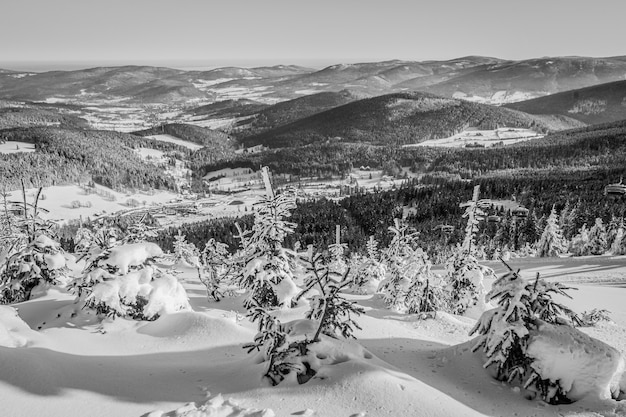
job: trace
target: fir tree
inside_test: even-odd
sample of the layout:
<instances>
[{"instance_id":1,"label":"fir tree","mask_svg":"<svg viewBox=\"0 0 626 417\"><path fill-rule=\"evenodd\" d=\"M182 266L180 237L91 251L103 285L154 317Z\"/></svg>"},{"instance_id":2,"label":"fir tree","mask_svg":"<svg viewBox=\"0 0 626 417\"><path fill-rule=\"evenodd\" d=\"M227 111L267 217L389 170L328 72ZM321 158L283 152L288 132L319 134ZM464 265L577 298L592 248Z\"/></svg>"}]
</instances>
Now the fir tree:
<instances>
[{"instance_id":1,"label":"fir tree","mask_svg":"<svg viewBox=\"0 0 626 417\"><path fill-rule=\"evenodd\" d=\"M55 239L56 225L50 221L40 218L39 213L46 210L38 206L43 188L39 188L32 205L27 202L25 189L22 183L22 202L5 202L4 232L8 234L2 236L3 249L0 258L0 304L20 302L30 299L33 289L41 284L58 284L65 280L67 275L66 262L59 244ZM9 204L14 211L18 207L23 217L13 216L8 212Z\"/></svg>"},{"instance_id":2,"label":"fir tree","mask_svg":"<svg viewBox=\"0 0 626 417\"><path fill-rule=\"evenodd\" d=\"M240 232L240 238L242 243L241 260L244 266L239 278L240 286L250 292L244 304L246 308L256 305L263 307L291 306L291 299L297 292L297 288L293 282L292 262L295 254L283 247L283 242L286 236L294 232L295 224L286 220L291 215L291 211L296 207L294 190L289 189L280 194L275 195L269 183L269 174L264 166L264 176L266 183L266 196L261 202L257 204L254 216L254 224L250 232Z\"/></svg>"},{"instance_id":3,"label":"fir tree","mask_svg":"<svg viewBox=\"0 0 626 417\"><path fill-rule=\"evenodd\" d=\"M553 206L550 214L546 221L546 225L539 241L537 244L537 256L542 257L555 257L565 252L566 248L563 237L555 207Z\"/></svg>"},{"instance_id":4,"label":"fir tree","mask_svg":"<svg viewBox=\"0 0 626 417\"><path fill-rule=\"evenodd\" d=\"M476 247L475 242L475 236L478 230L478 225L485 215L484 211L478 207L478 200L479 186L474 187L474 195L472 199L466 203L462 204L461 207L466 207L463 217L468 219L465 229L465 236L462 245L458 246L456 251L446 264L447 278L450 288L450 309L453 314L464 314L467 309L479 303L479 298L482 297L481 291L484 267L480 266L475 256Z\"/></svg>"},{"instance_id":5,"label":"fir tree","mask_svg":"<svg viewBox=\"0 0 626 417\"><path fill-rule=\"evenodd\" d=\"M594 226L590 229L589 233L589 237L588 248L587 252L593 255L601 255L605 253L608 249L607 240L607 236L606 229L603 223L601 218L596 218Z\"/></svg>"},{"instance_id":6,"label":"fir tree","mask_svg":"<svg viewBox=\"0 0 626 417\"><path fill-rule=\"evenodd\" d=\"M589 231L586 224L583 224L576 235L572 239L570 243L569 249L571 253L575 256L584 256L589 254Z\"/></svg>"},{"instance_id":7,"label":"fir tree","mask_svg":"<svg viewBox=\"0 0 626 417\"><path fill-rule=\"evenodd\" d=\"M508 272L495 281L487 297L497 304L496 308L484 312L469 334L479 333L473 348L474 352L482 348L486 359L483 366L494 370L497 379L509 382L520 381L526 389L532 387L546 401L557 403L567 401L565 391L558 381L552 381L539 374L532 366L533 360L527 353L530 336L535 332L542 323L570 326L574 323L580 323L580 318L569 309L553 300L553 295L570 297L566 292L569 288L557 283L549 283L537 277L534 282L528 282L520 276L519 271L515 272L509 268Z\"/></svg>"},{"instance_id":8,"label":"fir tree","mask_svg":"<svg viewBox=\"0 0 626 417\"><path fill-rule=\"evenodd\" d=\"M207 290L207 298L211 297L218 302L223 295L223 291L227 283L233 276L233 272L235 264L228 250L228 246L211 238L206 242L205 247L202 253L202 264L204 267L204 272L200 276L201 281L205 286Z\"/></svg>"},{"instance_id":9,"label":"fir tree","mask_svg":"<svg viewBox=\"0 0 626 417\"><path fill-rule=\"evenodd\" d=\"M386 270L386 266L380 259L380 252L378 249L378 242L371 235L366 244L366 257L356 254L351 258L350 269L353 275L353 283L352 287L355 292L360 293L371 293L377 291L380 284L385 279Z\"/></svg>"}]
</instances>

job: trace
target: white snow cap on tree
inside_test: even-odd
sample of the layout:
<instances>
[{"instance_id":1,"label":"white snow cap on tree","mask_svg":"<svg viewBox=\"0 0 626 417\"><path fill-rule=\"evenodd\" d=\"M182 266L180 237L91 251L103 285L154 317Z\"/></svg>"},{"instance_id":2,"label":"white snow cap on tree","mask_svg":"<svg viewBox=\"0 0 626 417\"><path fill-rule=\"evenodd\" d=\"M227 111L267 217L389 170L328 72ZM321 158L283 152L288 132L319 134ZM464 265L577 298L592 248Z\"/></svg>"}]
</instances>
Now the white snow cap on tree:
<instances>
[{"instance_id":1,"label":"white snow cap on tree","mask_svg":"<svg viewBox=\"0 0 626 417\"><path fill-rule=\"evenodd\" d=\"M566 250L566 246L562 234L561 228L559 224L559 218L553 205L550 215L547 219L545 228L539 241L537 244L537 256L542 257L555 257L565 252Z\"/></svg>"},{"instance_id":2,"label":"white snow cap on tree","mask_svg":"<svg viewBox=\"0 0 626 417\"><path fill-rule=\"evenodd\" d=\"M145 263L147 259L163 255L163 252L157 244L149 242L128 244L112 248L109 255L104 262L109 265L117 267L122 275L127 274L130 266L137 266Z\"/></svg>"},{"instance_id":3,"label":"white snow cap on tree","mask_svg":"<svg viewBox=\"0 0 626 417\"><path fill-rule=\"evenodd\" d=\"M555 325L539 321L538 330L531 332L526 353L533 361L530 366L543 378L554 382L558 381L570 400L576 401L588 395L594 395L603 399L616 398L620 390L619 384L624 372L624 359L620 352L608 345L581 332L573 327L562 325Z\"/></svg>"}]
</instances>

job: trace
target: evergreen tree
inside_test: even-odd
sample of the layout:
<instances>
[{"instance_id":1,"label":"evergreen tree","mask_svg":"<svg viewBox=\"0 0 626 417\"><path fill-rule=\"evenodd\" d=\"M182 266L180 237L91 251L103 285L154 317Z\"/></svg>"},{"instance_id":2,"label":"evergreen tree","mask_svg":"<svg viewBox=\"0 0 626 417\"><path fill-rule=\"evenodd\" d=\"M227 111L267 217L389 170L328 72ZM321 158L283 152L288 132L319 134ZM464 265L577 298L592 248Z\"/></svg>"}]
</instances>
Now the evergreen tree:
<instances>
[{"instance_id":1,"label":"evergreen tree","mask_svg":"<svg viewBox=\"0 0 626 417\"><path fill-rule=\"evenodd\" d=\"M585 256L589 254L589 231L586 224L583 224L576 235L571 240L569 249L571 253L575 256Z\"/></svg>"},{"instance_id":2,"label":"evergreen tree","mask_svg":"<svg viewBox=\"0 0 626 417\"><path fill-rule=\"evenodd\" d=\"M590 229L589 233L588 252L592 255L601 255L605 253L608 249L606 228L603 223L601 218L596 218L594 226Z\"/></svg>"},{"instance_id":3,"label":"evergreen tree","mask_svg":"<svg viewBox=\"0 0 626 417\"><path fill-rule=\"evenodd\" d=\"M468 219L465 229L465 236L462 245L458 246L456 251L446 264L447 279L450 287L450 310L455 314L463 314L469 308L479 303L482 296L481 291L484 268L479 265L475 255L476 250L475 237L480 221L484 219L485 214L483 210L478 207L478 198L479 186L474 187L474 195L472 199L466 203L462 204L461 207L466 207L463 217Z\"/></svg>"},{"instance_id":4,"label":"evergreen tree","mask_svg":"<svg viewBox=\"0 0 626 417\"><path fill-rule=\"evenodd\" d=\"M354 254L350 263L350 269L353 276L353 290L359 293L372 293L377 291L380 284L385 279L386 267L385 263L381 262L380 255L378 248L378 243L372 235L366 243L366 256L362 256L358 254Z\"/></svg>"},{"instance_id":5,"label":"evergreen tree","mask_svg":"<svg viewBox=\"0 0 626 417\"><path fill-rule=\"evenodd\" d=\"M555 257L565 252L566 250L566 245L562 236L562 232L559 223L559 219L557 215L555 207L553 206L550 214L546 221L546 225L539 241L537 244L537 256L542 257Z\"/></svg>"},{"instance_id":6,"label":"evergreen tree","mask_svg":"<svg viewBox=\"0 0 626 417\"><path fill-rule=\"evenodd\" d=\"M0 261L0 304L5 304L19 302L30 299L33 291L38 285L65 283L67 276L66 261L59 243L56 239L56 226L53 222L40 218L39 213L46 210L38 206L43 188L39 188L32 205L27 202L25 189L22 183L22 203L4 201L5 211L4 215L3 230L5 234L1 236ZM8 209L21 211L22 217L12 215Z\"/></svg>"},{"instance_id":7,"label":"evergreen tree","mask_svg":"<svg viewBox=\"0 0 626 417\"><path fill-rule=\"evenodd\" d=\"M251 231L239 234L242 244L241 258L244 267L239 277L240 286L249 292L248 297L244 303L245 308L249 308L254 306L265 307L291 306L292 298L296 295L298 290L293 281L293 273L292 264L295 254L283 247L283 242L286 236L294 232L295 224L286 220L291 215L291 211L296 207L294 190L288 189L280 194L275 195L269 183L269 177L265 169L266 187L266 197L256 205L254 216L254 223Z\"/></svg>"},{"instance_id":8,"label":"evergreen tree","mask_svg":"<svg viewBox=\"0 0 626 417\"><path fill-rule=\"evenodd\" d=\"M541 375L532 367L533 359L527 353L531 333L536 332L541 323L570 326L574 320L577 324L581 320L570 310L552 299L553 295L569 297L566 292L569 288L563 286L559 283L549 283L537 277L534 282L525 281L518 272L511 270L495 281L487 297L497 304L496 308L484 312L469 334L479 333L473 351L482 349L486 357L484 368L493 368L497 379L509 382L516 380L522 382L525 388L533 388L546 401L554 403L567 401L565 389L561 386L559 381L553 381Z\"/></svg>"}]
</instances>

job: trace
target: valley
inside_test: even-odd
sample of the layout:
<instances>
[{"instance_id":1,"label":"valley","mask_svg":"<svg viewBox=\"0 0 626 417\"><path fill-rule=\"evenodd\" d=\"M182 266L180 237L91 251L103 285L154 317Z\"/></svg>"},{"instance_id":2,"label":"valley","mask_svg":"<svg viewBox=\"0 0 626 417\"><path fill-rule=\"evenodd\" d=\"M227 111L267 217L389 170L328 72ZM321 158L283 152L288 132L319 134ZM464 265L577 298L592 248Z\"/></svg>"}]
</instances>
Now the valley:
<instances>
[{"instance_id":1,"label":"valley","mask_svg":"<svg viewBox=\"0 0 626 417\"><path fill-rule=\"evenodd\" d=\"M626 309L626 194L621 192L626 170L625 58L548 57L518 61L476 56L437 61L396 60L331 65L321 69L290 65L248 68L228 67L197 71L151 66L96 67L70 71L28 72L0 70L0 390L4 413L13 417L75 415L136 417L409 416L521 416L614 417L626 415Z\"/></svg>"}]
</instances>

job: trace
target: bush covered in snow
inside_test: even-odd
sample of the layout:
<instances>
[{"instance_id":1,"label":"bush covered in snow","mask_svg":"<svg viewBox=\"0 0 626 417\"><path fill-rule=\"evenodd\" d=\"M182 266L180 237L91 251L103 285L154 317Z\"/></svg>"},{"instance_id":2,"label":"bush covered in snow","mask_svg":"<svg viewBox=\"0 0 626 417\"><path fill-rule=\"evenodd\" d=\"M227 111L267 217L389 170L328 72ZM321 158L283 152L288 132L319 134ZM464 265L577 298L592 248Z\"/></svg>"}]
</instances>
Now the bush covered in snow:
<instances>
[{"instance_id":1,"label":"bush covered in snow","mask_svg":"<svg viewBox=\"0 0 626 417\"><path fill-rule=\"evenodd\" d=\"M618 382L624 369L623 357L615 349L582 333L573 327L572 323L580 323L580 319L570 310L552 299L553 295L567 296L565 287L558 283L549 283L539 277L533 282L526 281L516 272L512 271L505 274L496 281L487 297L497 303L497 307L484 313L469 334L479 333L473 351L482 349L485 359L484 367L493 371L496 378L504 381L521 383L525 388L551 403L571 402L593 393L605 398L619 394Z\"/></svg>"},{"instance_id":2,"label":"bush covered in snow","mask_svg":"<svg viewBox=\"0 0 626 417\"><path fill-rule=\"evenodd\" d=\"M42 190L40 187L33 204L27 203L25 192L23 192L23 203L10 203L4 200L5 208L2 224L2 234L0 244L0 303L5 304L19 302L30 299L33 289L41 284L58 284L66 280L67 271L65 258L58 242L54 238L56 224L40 218L38 203ZM9 210L9 204L14 209L20 208L24 216L13 216Z\"/></svg>"},{"instance_id":3,"label":"bush covered in snow","mask_svg":"<svg viewBox=\"0 0 626 417\"><path fill-rule=\"evenodd\" d=\"M140 243L124 244L104 249L100 252L88 263L83 277L76 285L79 297L86 307L94 309L100 314L128 317L141 320L152 320L165 313L169 313L190 308L185 290L175 277L164 272L153 264L154 258L164 254L157 244L144 242Z\"/></svg>"},{"instance_id":4,"label":"bush covered in snow","mask_svg":"<svg viewBox=\"0 0 626 417\"><path fill-rule=\"evenodd\" d=\"M354 330L360 328L352 316L363 314L364 310L354 302L347 301L339 292L353 283L348 279L349 271L337 279L337 274L330 270L323 262L321 254L310 251L305 286L298 296L298 300L308 294L310 310L305 314L311 325L305 334L294 334L271 313L258 304L249 310L248 315L253 322L257 322L259 331L253 343L244 346L250 352L257 350L260 354L260 360L266 364L264 375L274 386L287 378L294 379L299 383L305 383L318 372L310 355L311 346L321 341L322 335L333 338L339 337L352 338Z\"/></svg>"}]
</instances>

